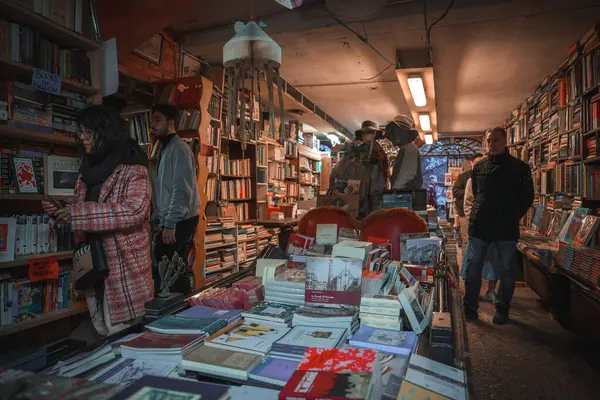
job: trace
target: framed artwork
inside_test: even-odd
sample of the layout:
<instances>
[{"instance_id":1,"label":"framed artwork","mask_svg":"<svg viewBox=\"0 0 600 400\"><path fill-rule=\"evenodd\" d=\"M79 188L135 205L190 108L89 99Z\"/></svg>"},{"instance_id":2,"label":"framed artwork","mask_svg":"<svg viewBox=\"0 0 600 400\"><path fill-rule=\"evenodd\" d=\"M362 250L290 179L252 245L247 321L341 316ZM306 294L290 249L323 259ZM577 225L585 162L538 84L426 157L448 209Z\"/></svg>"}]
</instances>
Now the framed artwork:
<instances>
[{"instance_id":1,"label":"framed artwork","mask_svg":"<svg viewBox=\"0 0 600 400\"><path fill-rule=\"evenodd\" d=\"M33 159L26 157L12 157L11 160L17 188L19 193L24 194L39 193L39 188L35 177L33 163Z\"/></svg>"},{"instance_id":2,"label":"framed artwork","mask_svg":"<svg viewBox=\"0 0 600 400\"><path fill-rule=\"evenodd\" d=\"M133 50L133 53L157 65L160 65L162 50L163 37L159 34L157 34Z\"/></svg>"},{"instance_id":3,"label":"framed artwork","mask_svg":"<svg viewBox=\"0 0 600 400\"><path fill-rule=\"evenodd\" d=\"M185 51L182 51L181 60L181 66L180 77L187 77L196 76L200 75L201 71L202 63L200 59L196 57Z\"/></svg>"}]
</instances>

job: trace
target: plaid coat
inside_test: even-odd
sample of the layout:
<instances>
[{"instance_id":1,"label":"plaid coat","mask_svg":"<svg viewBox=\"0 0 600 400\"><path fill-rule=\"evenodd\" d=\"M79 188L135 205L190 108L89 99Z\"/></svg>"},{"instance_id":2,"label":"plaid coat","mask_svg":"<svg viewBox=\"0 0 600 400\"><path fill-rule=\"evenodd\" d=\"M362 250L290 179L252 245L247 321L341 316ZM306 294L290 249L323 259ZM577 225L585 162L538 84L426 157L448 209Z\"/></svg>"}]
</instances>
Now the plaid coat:
<instances>
[{"instance_id":1,"label":"plaid coat","mask_svg":"<svg viewBox=\"0 0 600 400\"><path fill-rule=\"evenodd\" d=\"M74 191L74 196L71 204L72 226L78 242L85 240L85 232L102 232L103 244L110 273L105 282L106 295L110 317L110 321L113 325L131 320L143 315L144 303L153 299L153 287L150 250L150 219L151 190L147 168L139 165L119 165L113 173L103 184L98 202L85 202L87 186L79 176Z\"/></svg>"}]
</instances>

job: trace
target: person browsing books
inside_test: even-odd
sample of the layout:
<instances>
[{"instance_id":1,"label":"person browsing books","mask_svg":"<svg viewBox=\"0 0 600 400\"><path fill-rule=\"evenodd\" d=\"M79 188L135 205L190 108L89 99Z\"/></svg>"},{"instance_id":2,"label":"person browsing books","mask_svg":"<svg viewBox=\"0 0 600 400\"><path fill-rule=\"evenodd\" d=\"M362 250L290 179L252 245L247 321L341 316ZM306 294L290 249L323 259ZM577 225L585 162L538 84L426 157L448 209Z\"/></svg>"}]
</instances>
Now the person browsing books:
<instances>
[{"instance_id":1,"label":"person browsing books","mask_svg":"<svg viewBox=\"0 0 600 400\"><path fill-rule=\"evenodd\" d=\"M458 245L459 249L458 255L461 260L463 259L463 253L466 248L468 237L468 218L465 214L464 206L465 202L465 192L467 181L472 177L472 168L483 157L479 152L468 159L466 169L459 174L452 186L452 196L454 200L454 211L455 217L454 226L458 229L459 235Z\"/></svg>"},{"instance_id":2,"label":"person browsing books","mask_svg":"<svg viewBox=\"0 0 600 400\"><path fill-rule=\"evenodd\" d=\"M180 111L172 105L159 104L152 107L151 130L160 143L157 166L156 183L153 188L153 206L158 222L159 234L154 237L154 255L157 263L165 256L170 260L175 252L187 261L188 252L192 245L199 218L200 202L196 177L194 156L190 148L176 133L175 124ZM181 275L170 291L187 294L191 292L191 284L187 273ZM156 292L160 287L160 278L156 265L153 270Z\"/></svg>"},{"instance_id":3,"label":"person browsing books","mask_svg":"<svg viewBox=\"0 0 600 400\"><path fill-rule=\"evenodd\" d=\"M92 269L74 283L75 288L85 292L89 311L95 328L100 335L104 336L116 333L137 321L144 313L144 303L152 299L151 261L149 252L151 192L148 170L148 158L137 142L130 138L124 122L117 110L100 104L83 110L77 118L78 129L77 138L83 154L80 170L72 198L66 206L59 208L47 201L42 202L44 211L57 220L71 224L79 249L89 246Z\"/></svg>"},{"instance_id":4,"label":"person browsing books","mask_svg":"<svg viewBox=\"0 0 600 400\"><path fill-rule=\"evenodd\" d=\"M495 243L500 258L498 268L500 286L493 323L504 324L508 322L510 305L515 289L516 261L516 243L519 238L519 222L533 203L534 191L531 171L528 165L510 154L506 145L506 131L498 126L486 134L486 140L489 147L489 155L474 166L472 178L472 189L474 198L469 221L469 248L467 254L467 270L463 303L467 319L473 320L478 318L478 300L481 287L482 270L487 251L491 243Z\"/></svg>"}]
</instances>

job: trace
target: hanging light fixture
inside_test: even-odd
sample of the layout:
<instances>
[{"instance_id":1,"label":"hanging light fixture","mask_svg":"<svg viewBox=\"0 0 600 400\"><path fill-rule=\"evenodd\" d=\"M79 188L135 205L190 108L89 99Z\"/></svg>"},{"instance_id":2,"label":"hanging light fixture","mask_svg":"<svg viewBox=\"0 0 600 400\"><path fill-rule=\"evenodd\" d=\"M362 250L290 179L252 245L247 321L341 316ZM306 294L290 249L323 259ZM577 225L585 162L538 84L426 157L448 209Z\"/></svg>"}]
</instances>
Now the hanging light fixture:
<instances>
[{"instance_id":1,"label":"hanging light fixture","mask_svg":"<svg viewBox=\"0 0 600 400\"><path fill-rule=\"evenodd\" d=\"M234 24L235 36L224 45L223 52L223 64L226 70L228 78L228 90L227 94L228 104L228 110L226 126L228 136L234 129L235 135L242 141L242 149L246 149L248 137L256 138L254 123L250 123L250 132L246 131L245 118L246 107L243 94L248 93L250 97L250 116L254 115L254 101L256 97L261 98L261 90L260 79L266 78L268 96L269 128L271 135L276 131L274 97L274 85L277 86L279 101L279 117L283 117L283 91L279 69L281 65L282 55L280 46L272 39L253 21L246 23L239 21ZM283 137L284 124L280 124L280 137Z\"/></svg>"},{"instance_id":2,"label":"hanging light fixture","mask_svg":"<svg viewBox=\"0 0 600 400\"><path fill-rule=\"evenodd\" d=\"M428 133L424 135L425 144L429 144L427 145L433 144L434 140L433 135L432 133Z\"/></svg>"}]
</instances>

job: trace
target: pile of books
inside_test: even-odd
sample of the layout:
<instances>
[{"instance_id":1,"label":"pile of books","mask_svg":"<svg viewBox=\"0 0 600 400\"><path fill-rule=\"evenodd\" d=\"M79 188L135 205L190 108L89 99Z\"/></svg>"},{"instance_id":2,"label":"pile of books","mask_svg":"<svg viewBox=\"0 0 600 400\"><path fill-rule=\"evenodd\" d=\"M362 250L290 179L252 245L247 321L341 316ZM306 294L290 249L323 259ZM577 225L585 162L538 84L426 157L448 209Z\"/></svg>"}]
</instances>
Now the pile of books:
<instances>
[{"instance_id":1,"label":"pile of books","mask_svg":"<svg viewBox=\"0 0 600 400\"><path fill-rule=\"evenodd\" d=\"M197 294L187 299L188 305L193 306L200 305L217 309L234 310L249 309L260 302L264 299L262 281L253 277L246 277L239 281L234 283L232 288L211 288Z\"/></svg>"},{"instance_id":2,"label":"pile of books","mask_svg":"<svg viewBox=\"0 0 600 400\"><path fill-rule=\"evenodd\" d=\"M361 298L360 311L360 317L361 325L367 325L372 327L390 329L400 331L402 330L401 305L398 296L366 295Z\"/></svg>"},{"instance_id":3,"label":"pile of books","mask_svg":"<svg viewBox=\"0 0 600 400\"><path fill-rule=\"evenodd\" d=\"M305 293L305 271L301 269L292 269L294 268L285 270L281 273L274 276L274 278L266 281L265 290L265 300L270 301L299 306L304 305Z\"/></svg>"},{"instance_id":4,"label":"pile of books","mask_svg":"<svg viewBox=\"0 0 600 400\"><path fill-rule=\"evenodd\" d=\"M203 344L205 334L196 335L190 334L167 334L150 331L146 331L141 335L121 345L121 353L122 357L136 360L146 360L153 361L160 360L164 362L181 362L183 356Z\"/></svg>"},{"instance_id":5,"label":"pile of books","mask_svg":"<svg viewBox=\"0 0 600 400\"><path fill-rule=\"evenodd\" d=\"M286 304L279 303L263 302L241 314L246 322L260 324L266 323L273 325L288 327L291 326L293 316L297 308Z\"/></svg>"},{"instance_id":6,"label":"pile of books","mask_svg":"<svg viewBox=\"0 0 600 400\"><path fill-rule=\"evenodd\" d=\"M347 337L351 336L358 328L359 324L358 313L355 309L349 308L330 308L303 306L298 309L294 315L292 322L292 326L307 326L316 327L325 326L330 327L343 328L347 330Z\"/></svg>"}]
</instances>

